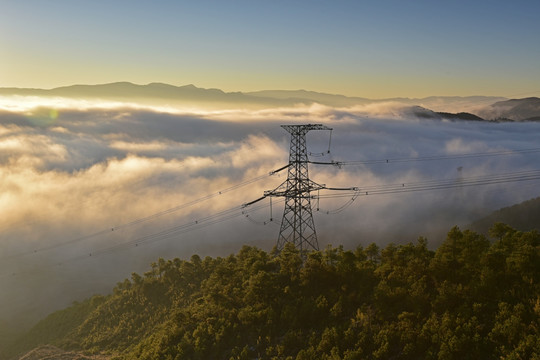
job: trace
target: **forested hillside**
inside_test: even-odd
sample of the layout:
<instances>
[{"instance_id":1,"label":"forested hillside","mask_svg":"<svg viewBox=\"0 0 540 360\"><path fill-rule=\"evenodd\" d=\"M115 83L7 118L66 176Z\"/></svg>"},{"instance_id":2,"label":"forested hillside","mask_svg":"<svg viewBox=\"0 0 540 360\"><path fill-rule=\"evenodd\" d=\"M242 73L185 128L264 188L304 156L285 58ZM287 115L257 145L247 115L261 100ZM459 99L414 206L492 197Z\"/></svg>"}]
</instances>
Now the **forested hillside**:
<instances>
[{"instance_id":1,"label":"forested hillside","mask_svg":"<svg viewBox=\"0 0 540 360\"><path fill-rule=\"evenodd\" d=\"M523 231L527 231L535 229L540 231L540 197L538 197L518 204L500 209L496 211L484 218L478 220L471 224L469 228L480 233L487 234L490 228L497 222L502 222L516 229Z\"/></svg>"},{"instance_id":2,"label":"forested hillside","mask_svg":"<svg viewBox=\"0 0 540 360\"><path fill-rule=\"evenodd\" d=\"M380 250L375 244L349 251L339 247L311 253L304 260L295 248L289 246L279 253L270 253L245 245L238 254L223 258L201 258L195 254L189 261L159 259L144 276L136 274L117 285L111 295L95 297L49 316L10 348L9 356L27 351L41 344L51 344L67 350L81 350L87 353L108 353L119 359L456 359L538 359L540 355L540 232L520 232L498 223L491 231L493 242L474 232L453 228L437 251L429 250L427 240L420 238L415 244L389 245Z\"/></svg>"}]
</instances>

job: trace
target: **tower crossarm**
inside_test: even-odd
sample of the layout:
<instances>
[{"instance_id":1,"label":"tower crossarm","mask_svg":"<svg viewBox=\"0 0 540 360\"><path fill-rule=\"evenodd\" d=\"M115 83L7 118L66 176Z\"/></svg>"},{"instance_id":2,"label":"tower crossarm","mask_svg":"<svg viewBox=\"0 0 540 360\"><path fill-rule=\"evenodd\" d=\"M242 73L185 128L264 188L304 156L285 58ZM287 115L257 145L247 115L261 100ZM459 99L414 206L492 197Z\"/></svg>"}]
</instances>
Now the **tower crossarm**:
<instances>
[{"instance_id":1,"label":"tower crossarm","mask_svg":"<svg viewBox=\"0 0 540 360\"><path fill-rule=\"evenodd\" d=\"M264 192L265 197L271 196L276 197L283 197L302 196L302 194L307 194L304 196L309 196L309 193L317 190L326 189L326 186L323 184L319 184L315 182L308 179L300 186L294 187L288 187L288 181L286 181L279 186L273 190L269 190Z\"/></svg>"},{"instance_id":2,"label":"tower crossarm","mask_svg":"<svg viewBox=\"0 0 540 360\"><path fill-rule=\"evenodd\" d=\"M288 131L290 133L294 135L303 135L312 130L331 130L333 129L328 127L322 124L307 124L305 125L281 125L281 127Z\"/></svg>"},{"instance_id":3,"label":"tower crossarm","mask_svg":"<svg viewBox=\"0 0 540 360\"><path fill-rule=\"evenodd\" d=\"M357 187L348 187L344 188L332 187L324 187L325 190L340 191L359 191L359 188Z\"/></svg>"}]
</instances>

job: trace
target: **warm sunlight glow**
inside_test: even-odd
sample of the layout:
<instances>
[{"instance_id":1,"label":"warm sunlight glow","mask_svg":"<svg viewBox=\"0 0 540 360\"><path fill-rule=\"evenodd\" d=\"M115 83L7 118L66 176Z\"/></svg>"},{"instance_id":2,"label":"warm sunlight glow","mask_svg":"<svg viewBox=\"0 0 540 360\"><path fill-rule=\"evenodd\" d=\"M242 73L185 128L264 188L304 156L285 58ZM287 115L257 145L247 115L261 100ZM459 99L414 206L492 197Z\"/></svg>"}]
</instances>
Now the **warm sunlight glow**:
<instances>
[{"instance_id":1,"label":"warm sunlight glow","mask_svg":"<svg viewBox=\"0 0 540 360\"><path fill-rule=\"evenodd\" d=\"M0 360L76 358L123 359L361 359L435 358L538 359L538 275L533 270L538 262L538 215L540 211L540 86L540 1L400 1L119 1L28 0L1 2L0 24Z\"/></svg>"}]
</instances>

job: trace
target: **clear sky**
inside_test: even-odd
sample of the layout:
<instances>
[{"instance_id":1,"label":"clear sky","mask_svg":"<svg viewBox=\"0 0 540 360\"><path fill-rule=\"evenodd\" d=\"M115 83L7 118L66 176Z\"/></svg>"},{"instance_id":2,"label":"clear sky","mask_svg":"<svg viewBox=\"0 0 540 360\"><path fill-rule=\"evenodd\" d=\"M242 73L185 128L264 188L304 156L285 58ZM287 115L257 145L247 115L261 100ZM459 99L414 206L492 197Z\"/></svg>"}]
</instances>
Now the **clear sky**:
<instances>
[{"instance_id":1,"label":"clear sky","mask_svg":"<svg viewBox=\"0 0 540 360\"><path fill-rule=\"evenodd\" d=\"M48 88L76 84L93 84L123 81L138 83L163 82L175 85L193 84L200 87L222 89L226 91L248 91L268 89L302 89L375 98L402 96L462 95L540 96L540 1L506 0L477 1L395 0L364 1L314 0L146 1L128 0L0 0L0 87L31 87Z\"/></svg>"}]
</instances>

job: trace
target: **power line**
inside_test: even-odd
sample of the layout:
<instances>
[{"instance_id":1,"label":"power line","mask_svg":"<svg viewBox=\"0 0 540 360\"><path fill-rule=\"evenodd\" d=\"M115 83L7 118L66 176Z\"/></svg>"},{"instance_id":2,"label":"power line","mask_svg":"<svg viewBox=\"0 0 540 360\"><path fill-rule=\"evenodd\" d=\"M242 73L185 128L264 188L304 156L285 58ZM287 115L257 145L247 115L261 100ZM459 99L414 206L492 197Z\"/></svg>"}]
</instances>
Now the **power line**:
<instances>
[{"instance_id":1,"label":"power line","mask_svg":"<svg viewBox=\"0 0 540 360\"><path fill-rule=\"evenodd\" d=\"M479 153L470 153L450 155L440 155L419 157L401 158L391 158L367 160L345 161L320 162L316 161L309 161L309 163L317 165L334 165L338 167L345 166L365 165L398 163L411 162L432 161L462 159L472 158L489 157L513 155L536 153L540 152L540 148L531 148L529 149L524 149L508 150Z\"/></svg>"},{"instance_id":2,"label":"power line","mask_svg":"<svg viewBox=\"0 0 540 360\"><path fill-rule=\"evenodd\" d=\"M96 258L108 254L128 249L129 248L137 247L177 237L186 233L197 230L217 224L242 216L247 217L247 212L243 210L243 206L237 206L198 219L187 222L181 225L171 227L158 232L142 236L129 241L109 246L66 259L60 262L29 271L13 273L1 277L16 276L23 274L29 274L37 272L44 268L48 268L66 265L66 264L83 260ZM269 203L249 209L254 212L269 207Z\"/></svg>"},{"instance_id":3,"label":"power line","mask_svg":"<svg viewBox=\"0 0 540 360\"><path fill-rule=\"evenodd\" d=\"M320 199L326 197L352 197L349 201L341 207L333 211L334 214L345 210L360 194L360 187L342 188L334 188L319 184L309 179L308 172L308 164L332 165L336 166L407 162L418 161L435 161L521 154L540 152L540 148L497 151L482 153L473 153L417 157L413 158L392 158L373 160L351 161L334 161L328 162L312 161L308 159L305 136L309 130L331 130L320 124L309 124L307 125L283 125L281 126L291 133L288 179L277 188L270 191L265 191L263 196L255 200L245 203L242 207L248 207L268 197L279 196L286 198L286 205L283 215L280 234L278 238L277 246L280 250L286 242L291 242L302 251L305 244L318 251L317 239L312 214L311 199ZM376 194L433 190L457 187L494 184L512 181L524 181L540 178L540 173L521 172L508 175L493 175L488 178L484 177L472 178L454 180L432 181L410 184L406 187L404 183L399 187L385 185L384 187L371 189L372 193ZM311 196L312 191L327 190L340 191L339 195ZM362 189L368 196L370 190Z\"/></svg>"},{"instance_id":4,"label":"power line","mask_svg":"<svg viewBox=\"0 0 540 360\"><path fill-rule=\"evenodd\" d=\"M489 185L516 182L540 180L540 170L531 170L518 172L488 175L448 180L444 179L424 181L409 183L402 183L382 185L360 186L356 188L356 190L344 193L319 195L320 198L340 198L354 196L363 196L401 193L422 191L441 190L464 187Z\"/></svg>"},{"instance_id":5,"label":"power line","mask_svg":"<svg viewBox=\"0 0 540 360\"><path fill-rule=\"evenodd\" d=\"M172 227L159 232L139 237L129 241L97 250L88 254L88 256L97 256L117 251L127 247L135 247L168 239L196 230L227 221L242 216L246 217L246 213L243 209L243 206L237 206L213 214L211 215L187 222L181 225ZM253 208L252 211L257 211L261 209L269 207L269 205L265 204ZM85 258L85 256L79 258Z\"/></svg>"},{"instance_id":6,"label":"power line","mask_svg":"<svg viewBox=\"0 0 540 360\"><path fill-rule=\"evenodd\" d=\"M39 252L51 250L90 239L108 234L113 231L126 228L156 219L161 217L195 205L256 182L273 175L289 167L290 164L287 165L261 176L244 181L221 190L204 196L194 200L165 210L118 225L104 229L60 243L47 246L15 254L2 257L0 260L15 258ZM326 165L344 166L365 165L388 163L397 163L423 161L432 161L473 158L503 156L522 154L535 153L540 152L540 148L530 148L528 149L519 149L480 153L469 153L452 155L430 156L407 158L394 158L352 161L334 161L329 163L323 162L310 161L308 163ZM266 195L255 201L255 202L266 197ZM374 189L380 193L381 189Z\"/></svg>"},{"instance_id":7,"label":"power line","mask_svg":"<svg viewBox=\"0 0 540 360\"><path fill-rule=\"evenodd\" d=\"M323 195L313 195L311 199L343 198L348 197L352 198L346 204L335 210L326 214L343 212L354 200L360 196L378 195L426 191L431 191L473 186L481 186L514 182L540 180L540 169L510 173L494 174L458 179L445 179L421 181L417 182L364 186L356 188L324 188L330 190L339 190L350 189L350 191ZM189 232L224 222L242 216L247 217L245 204L231 208L176 226L168 228L159 232L139 237L132 240L92 251L82 255L70 258L51 266L61 266L68 263L96 257L130 248L144 245L169 239ZM254 207L250 206L250 211L254 212L269 207L269 203ZM11 276L20 275L20 273L12 273ZM279 202L285 202L282 198Z\"/></svg>"},{"instance_id":8,"label":"power line","mask_svg":"<svg viewBox=\"0 0 540 360\"><path fill-rule=\"evenodd\" d=\"M204 196L186 203L143 217L135 219L126 223L100 230L90 234L71 239L70 240L55 244L6 256L0 258L0 260L4 260L16 258L40 252L51 250L65 246L77 243L93 238L109 234L114 231L126 228L153 220L162 216L167 215L192 206L246 186L271 176L287 168L290 165L288 165L272 171L267 174L250 179L244 181L210 194Z\"/></svg>"},{"instance_id":9,"label":"power line","mask_svg":"<svg viewBox=\"0 0 540 360\"><path fill-rule=\"evenodd\" d=\"M331 212L338 213L346 209L359 196L382 194L389 194L418 191L439 190L459 187L487 185L510 182L535 180L540 179L540 170L533 170L511 173L450 180L433 180L409 183L378 185L348 188L332 188L321 185L320 189L333 190L339 190L340 194L333 194L319 195L315 197L309 196L302 196L315 199L351 197L346 204ZM283 170L291 167L291 163L267 174L241 182L221 190L180 205L143 217L115 226L59 243L0 258L0 260L15 258L44 251L51 250L103 235L109 234L113 231L122 229L150 221L165 215L170 214L256 182ZM352 161L335 161L328 163L309 161L308 163L340 166L423 161L440 161L444 160L500 156L535 153L540 152L540 148L530 148L498 151L481 153L472 153L449 155L416 157L412 158L395 158ZM135 246L148 242L158 241L193 229L193 225L198 225L198 221L208 226L238 216L230 213L251 205L269 196L276 196L272 194L266 194L262 197L249 203L201 219L197 221L170 228L160 232L136 239L126 244L135 244ZM103 250L98 250L98 254L108 249L113 250L113 248L107 248ZM278 196L285 196L285 193L281 194ZM309 187L309 191L315 190ZM246 216L250 221L254 220ZM331 143L330 136L329 147Z\"/></svg>"}]
</instances>

